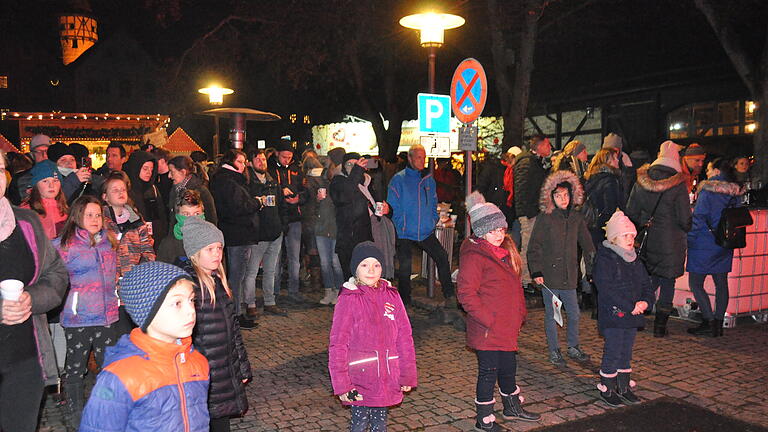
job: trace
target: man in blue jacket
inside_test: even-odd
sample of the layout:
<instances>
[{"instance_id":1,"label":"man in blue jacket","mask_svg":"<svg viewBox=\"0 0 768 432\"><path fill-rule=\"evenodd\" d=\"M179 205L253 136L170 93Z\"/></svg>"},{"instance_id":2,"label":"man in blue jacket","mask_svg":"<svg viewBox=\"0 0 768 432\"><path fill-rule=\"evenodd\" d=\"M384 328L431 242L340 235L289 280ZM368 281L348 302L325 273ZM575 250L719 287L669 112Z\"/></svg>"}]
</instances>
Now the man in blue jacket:
<instances>
[{"instance_id":1,"label":"man in blue jacket","mask_svg":"<svg viewBox=\"0 0 768 432\"><path fill-rule=\"evenodd\" d=\"M396 250L399 264L398 276L398 289L405 305L411 304L411 280L412 246L416 245L428 254L436 264L446 304L455 307L456 301L454 287L451 278L447 253L436 237L435 230L438 219L436 185L434 178L424 167L426 159L426 152L423 146L417 144L410 147L408 154L408 167L394 175L389 184L387 201L392 210L392 218L397 234Z\"/></svg>"}]
</instances>

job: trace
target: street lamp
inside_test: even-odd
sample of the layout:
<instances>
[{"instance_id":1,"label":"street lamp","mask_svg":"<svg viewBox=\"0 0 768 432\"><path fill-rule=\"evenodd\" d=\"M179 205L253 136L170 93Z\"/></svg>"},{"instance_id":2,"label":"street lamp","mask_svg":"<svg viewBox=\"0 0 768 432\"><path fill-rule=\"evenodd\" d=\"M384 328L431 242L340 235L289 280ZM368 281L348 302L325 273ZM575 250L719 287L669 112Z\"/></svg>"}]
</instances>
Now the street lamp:
<instances>
[{"instance_id":1,"label":"street lamp","mask_svg":"<svg viewBox=\"0 0 768 432\"><path fill-rule=\"evenodd\" d=\"M436 50L444 44L444 30L455 28L462 26L465 22L464 18L457 15L433 12L417 14L409 15L400 19L399 24L404 27L419 30L421 46L429 49L429 93L435 93L435 72Z\"/></svg>"},{"instance_id":2,"label":"street lamp","mask_svg":"<svg viewBox=\"0 0 768 432\"><path fill-rule=\"evenodd\" d=\"M213 105L222 105L223 101L223 96L226 95L233 94L234 90L227 88L223 88L217 85L211 85L211 86L204 88L199 89L198 92L209 96L209 103Z\"/></svg>"}]
</instances>

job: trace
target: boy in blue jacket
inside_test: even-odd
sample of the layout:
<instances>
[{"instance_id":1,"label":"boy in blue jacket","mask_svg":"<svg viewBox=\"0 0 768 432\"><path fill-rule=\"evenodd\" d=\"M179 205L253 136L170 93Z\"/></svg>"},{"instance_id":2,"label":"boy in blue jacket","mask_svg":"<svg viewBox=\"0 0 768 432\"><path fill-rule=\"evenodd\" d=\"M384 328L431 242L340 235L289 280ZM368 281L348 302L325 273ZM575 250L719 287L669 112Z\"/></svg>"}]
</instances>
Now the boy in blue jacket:
<instances>
[{"instance_id":1,"label":"boy in blue jacket","mask_svg":"<svg viewBox=\"0 0 768 432\"><path fill-rule=\"evenodd\" d=\"M79 431L124 431L128 432L151 431L156 432L169 431L209 431L209 416L207 402L209 371L207 359L192 347L191 336L196 320L193 283L188 273L173 265L160 262L148 262L136 266L122 278L120 294L129 315L138 327L120 339L117 345L107 350L103 369L98 378L82 417Z\"/></svg>"},{"instance_id":2,"label":"boy in blue jacket","mask_svg":"<svg viewBox=\"0 0 768 432\"><path fill-rule=\"evenodd\" d=\"M599 247L593 270L593 279L598 289L598 326L604 337L604 349L600 371L600 383L598 387L601 399L611 406L637 404L641 400L630 390L636 384L630 379L632 352L638 328L644 327L644 318L643 313L655 299L655 294L651 287L649 277L643 263L638 259L634 244L634 240L637 233L635 226L622 211L617 209L606 224L606 238Z\"/></svg>"}]
</instances>

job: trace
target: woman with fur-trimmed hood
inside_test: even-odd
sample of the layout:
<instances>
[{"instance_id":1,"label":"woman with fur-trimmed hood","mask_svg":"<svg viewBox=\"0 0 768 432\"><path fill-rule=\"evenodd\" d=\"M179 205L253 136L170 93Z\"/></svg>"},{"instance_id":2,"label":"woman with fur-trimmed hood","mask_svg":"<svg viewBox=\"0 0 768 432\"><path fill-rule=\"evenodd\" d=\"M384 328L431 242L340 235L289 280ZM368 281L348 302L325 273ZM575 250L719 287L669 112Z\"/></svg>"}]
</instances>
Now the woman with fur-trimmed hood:
<instances>
[{"instance_id":1,"label":"woman with fur-trimmed hood","mask_svg":"<svg viewBox=\"0 0 768 432\"><path fill-rule=\"evenodd\" d=\"M645 248L641 253L645 261L648 273L652 276L652 288L661 287L656 306L656 318L654 322L654 336L659 337L666 335L666 324L672 308L675 279L683 274L686 255L686 234L691 228L692 220L686 184L686 176L681 171L679 152L680 146L670 140L661 144L658 158L651 164L637 169L637 182L631 192L627 205L626 214L638 228L638 232L653 217L645 239Z\"/></svg>"},{"instance_id":2,"label":"woman with fur-trimmed hood","mask_svg":"<svg viewBox=\"0 0 768 432\"><path fill-rule=\"evenodd\" d=\"M744 193L744 189L734 181L727 161L719 158L709 162L706 171L708 179L699 183L697 190L698 196L693 214L693 226L687 236L688 254L686 269L689 273L689 286L694 295L702 313L702 321L700 326L688 330L690 334L717 337L722 335L723 321L729 298L728 275L732 268L733 250L720 247L715 241L714 231L717 229L723 208L740 206L740 196ZM713 313L709 297L703 287L706 275L711 275L715 284L715 312Z\"/></svg>"},{"instance_id":3,"label":"woman with fur-trimmed hood","mask_svg":"<svg viewBox=\"0 0 768 432\"><path fill-rule=\"evenodd\" d=\"M585 361L590 358L579 348L578 326L580 314L576 292L579 268L578 248L581 248L586 266L586 274L590 276L595 250L591 237L581 212L574 210L584 202L584 191L577 176L569 171L557 171L548 176L541 187L539 205L540 212L533 229L527 253L530 274L535 283L541 287L545 306L545 326L551 362L559 366L564 366L565 362L558 346L557 325L553 317L552 295L561 299L568 316L568 356L579 361Z\"/></svg>"}]
</instances>

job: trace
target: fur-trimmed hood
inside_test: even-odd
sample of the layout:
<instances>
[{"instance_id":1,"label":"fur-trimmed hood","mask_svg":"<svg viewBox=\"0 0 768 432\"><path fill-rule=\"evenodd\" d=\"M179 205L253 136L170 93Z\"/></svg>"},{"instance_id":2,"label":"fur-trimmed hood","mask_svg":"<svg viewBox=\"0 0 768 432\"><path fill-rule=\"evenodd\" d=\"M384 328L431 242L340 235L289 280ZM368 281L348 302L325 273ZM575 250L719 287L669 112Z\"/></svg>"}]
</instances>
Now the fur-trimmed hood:
<instances>
[{"instance_id":1,"label":"fur-trimmed hood","mask_svg":"<svg viewBox=\"0 0 768 432\"><path fill-rule=\"evenodd\" d=\"M653 167L649 164L646 164L637 169L637 184L644 189L653 192L662 192L670 189L686 181L686 175L680 172L677 172L669 177L657 180L652 178L649 174L649 169ZM657 165L652 168L666 169L672 172L672 169L667 167L662 167Z\"/></svg>"},{"instance_id":2,"label":"fur-trimmed hood","mask_svg":"<svg viewBox=\"0 0 768 432\"><path fill-rule=\"evenodd\" d=\"M698 183L697 192L704 190L715 193L733 196L743 195L745 192L745 188L736 183L727 181L718 176Z\"/></svg>"},{"instance_id":3,"label":"fur-trimmed hood","mask_svg":"<svg viewBox=\"0 0 768 432\"><path fill-rule=\"evenodd\" d=\"M569 207L572 208L582 205L584 200L584 190L577 176L572 172L564 170L560 170L549 175L545 180L540 190L539 205L540 211L547 214L551 214L556 207L552 199L552 192L559 183L568 182L571 186L571 201Z\"/></svg>"}]
</instances>

